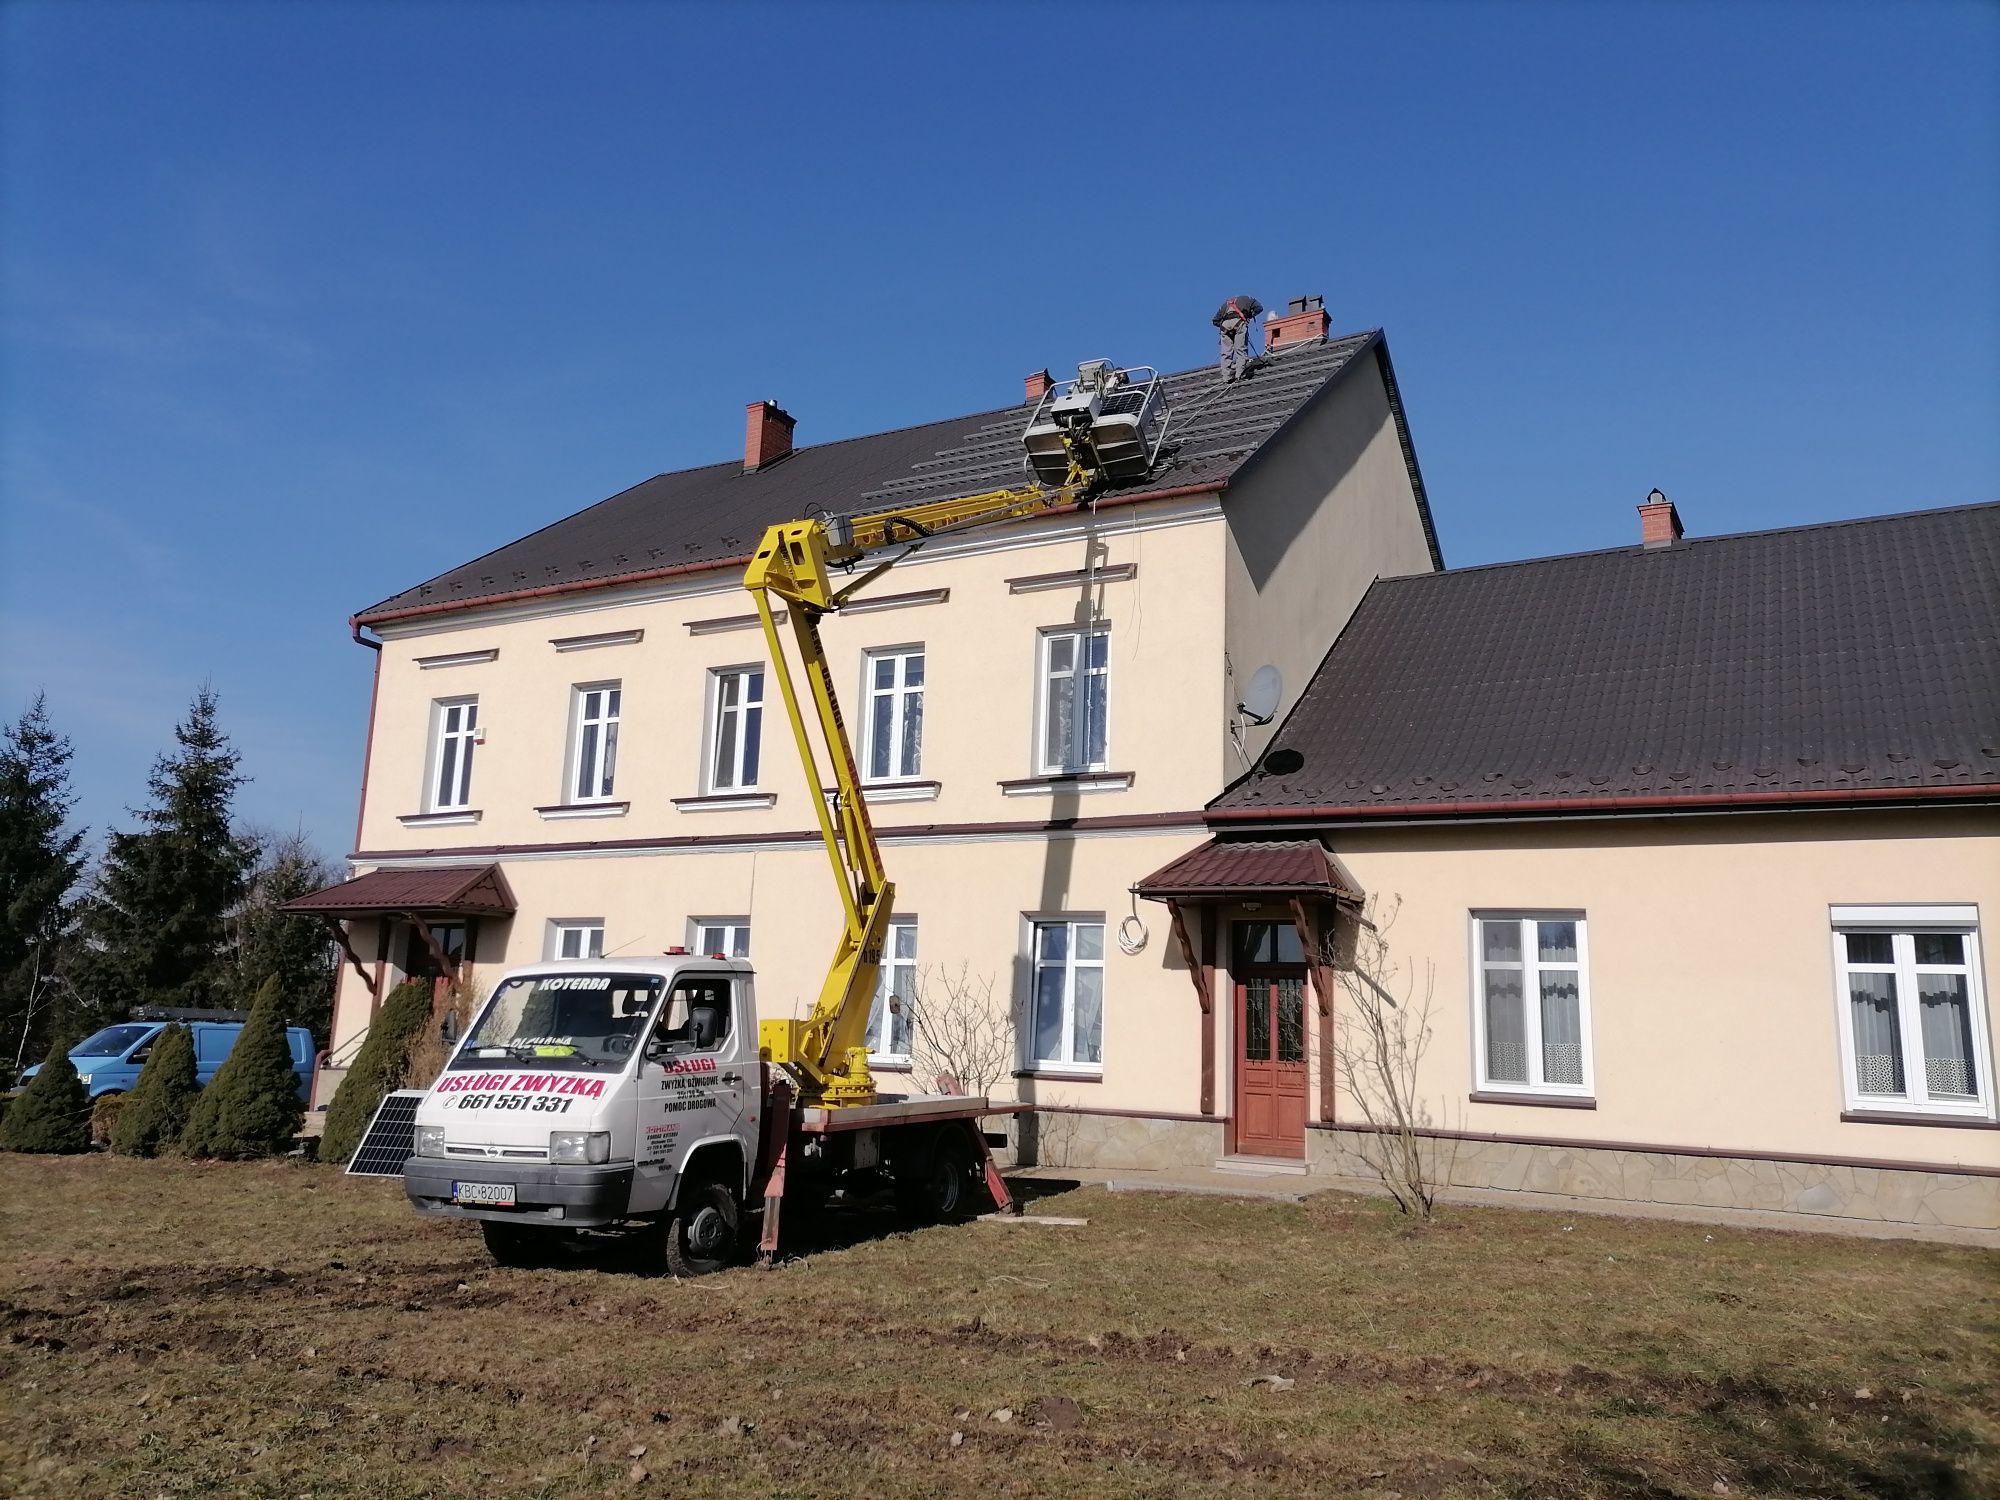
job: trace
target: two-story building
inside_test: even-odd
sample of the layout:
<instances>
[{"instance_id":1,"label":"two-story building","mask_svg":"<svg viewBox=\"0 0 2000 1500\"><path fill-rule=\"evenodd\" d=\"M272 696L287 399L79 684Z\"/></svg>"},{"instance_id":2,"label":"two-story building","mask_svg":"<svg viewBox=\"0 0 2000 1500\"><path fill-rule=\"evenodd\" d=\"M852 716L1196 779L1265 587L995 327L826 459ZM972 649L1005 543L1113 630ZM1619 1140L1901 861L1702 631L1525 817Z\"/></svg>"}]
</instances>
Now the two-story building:
<instances>
[{"instance_id":1,"label":"two-story building","mask_svg":"<svg viewBox=\"0 0 2000 1500\"><path fill-rule=\"evenodd\" d=\"M1172 936L1131 886L1204 836L1203 806L1252 762L1267 732L1240 705L1258 668L1274 667L1295 693L1375 579L1442 565L1383 334L1333 335L1316 300L1270 320L1263 360L1234 383L1211 366L1165 377L1169 417L1158 462L1143 480L1112 489L1086 508L938 540L825 625L898 901L871 1042L879 1073L928 1069L906 1006L991 999L1011 1033L998 1087L1101 1123L1107 1151L1190 1150L1177 1126L1217 1134L1200 1058L1208 1039ZM803 1014L818 990L839 922L806 782L767 678L764 641L740 578L750 550L771 522L1020 483L1023 427L1048 378L1032 376L1018 405L897 431L795 447L792 417L768 401L750 404L742 460L656 477L355 615L355 637L377 652L354 879L293 904L332 920L344 947L324 1103L389 989L409 975L483 976L524 961L689 947L753 958L766 1015Z\"/></svg>"}]
</instances>

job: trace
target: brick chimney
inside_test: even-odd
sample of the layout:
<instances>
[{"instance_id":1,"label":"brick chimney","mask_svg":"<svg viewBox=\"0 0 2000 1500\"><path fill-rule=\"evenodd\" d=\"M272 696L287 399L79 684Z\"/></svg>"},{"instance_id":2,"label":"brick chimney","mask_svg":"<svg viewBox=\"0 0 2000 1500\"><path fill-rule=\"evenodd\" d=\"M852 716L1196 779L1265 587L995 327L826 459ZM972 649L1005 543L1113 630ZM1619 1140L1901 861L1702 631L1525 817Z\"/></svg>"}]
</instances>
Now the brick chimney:
<instances>
[{"instance_id":1,"label":"brick chimney","mask_svg":"<svg viewBox=\"0 0 2000 1500\"><path fill-rule=\"evenodd\" d=\"M1330 332L1330 318L1323 308L1323 296L1309 296L1291 299L1284 314L1267 314L1265 342L1266 353L1273 352L1309 340L1324 340Z\"/></svg>"},{"instance_id":2,"label":"brick chimney","mask_svg":"<svg viewBox=\"0 0 2000 1500\"><path fill-rule=\"evenodd\" d=\"M769 400L748 403L744 465L745 473L753 473L770 466L792 453L794 418Z\"/></svg>"},{"instance_id":3,"label":"brick chimney","mask_svg":"<svg viewBox=\"0 0 2000 1500\"><path fill-rule=\"evenodd\" d=\"M1025 378L1025 403L1032 405L1040 401L1052 386L1053 380L1049 371L1045 368Z\"/></svg>"},{"instance_id":4,"label":"brick chimney","mask_svg":"<svg viewBox=\"0 0 2000 1500\"><path fill-rule=\"evenodd\" d=\"M1643 546L1648 549L1668 547L1683 537L1683 526L1674 504L1656 487L1650 492L1646 501L1637 507L1641 521Z\"/></svg>"}]
</instances>

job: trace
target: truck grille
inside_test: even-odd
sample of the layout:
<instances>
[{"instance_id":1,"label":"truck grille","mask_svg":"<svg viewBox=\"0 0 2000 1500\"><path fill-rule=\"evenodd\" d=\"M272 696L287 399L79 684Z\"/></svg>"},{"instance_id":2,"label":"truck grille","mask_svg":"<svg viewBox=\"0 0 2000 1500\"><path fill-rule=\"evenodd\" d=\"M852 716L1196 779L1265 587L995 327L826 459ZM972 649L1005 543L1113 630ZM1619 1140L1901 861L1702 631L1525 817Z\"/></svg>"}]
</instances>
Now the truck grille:
<instances>
[{"instance_id":1,"label":"truck grille","mask_svg":"<svg viewBox=\"0 0 2000 1500\"><path fill-rule=\"evenodd\" d=\"M547 1161L547 1152L545 1148L448 1144L445 1148L446 1155L450 1157L468 1158L486 1160L514 1160Z\"/></svg>"}]
</instances>

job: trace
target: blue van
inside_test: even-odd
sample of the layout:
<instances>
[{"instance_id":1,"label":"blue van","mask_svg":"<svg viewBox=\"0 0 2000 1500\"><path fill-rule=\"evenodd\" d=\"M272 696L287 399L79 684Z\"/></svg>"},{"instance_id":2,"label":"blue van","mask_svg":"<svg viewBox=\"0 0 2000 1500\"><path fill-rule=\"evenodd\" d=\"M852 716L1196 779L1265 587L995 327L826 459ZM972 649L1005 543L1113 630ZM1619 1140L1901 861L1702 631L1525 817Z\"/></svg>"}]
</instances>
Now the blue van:
<instances>
[{"instance_id":1,"label":"blue van","mask_svg":"<svg viewBox=\"0 0 2000 1500\"><path fill-rule=\"evenodd\" d=\"M194 1042L198 1083L206 1088L230 1052L244 1025L240 1012L233 1020L177 1019L164 1012L152 1012L147 1018L107 1026L72 1048L68 1054L91 1098L127 1092L133 1087L157 1037L169 1024L187 1025ZM294 1026L286 1034L301 1099L307 1098L316 1054L310 1029ZM39 1065L23 1070L22 1086L39 1071ZM209 1016L233 1013L199 1012Z\"/></svg>"}]
</instances>

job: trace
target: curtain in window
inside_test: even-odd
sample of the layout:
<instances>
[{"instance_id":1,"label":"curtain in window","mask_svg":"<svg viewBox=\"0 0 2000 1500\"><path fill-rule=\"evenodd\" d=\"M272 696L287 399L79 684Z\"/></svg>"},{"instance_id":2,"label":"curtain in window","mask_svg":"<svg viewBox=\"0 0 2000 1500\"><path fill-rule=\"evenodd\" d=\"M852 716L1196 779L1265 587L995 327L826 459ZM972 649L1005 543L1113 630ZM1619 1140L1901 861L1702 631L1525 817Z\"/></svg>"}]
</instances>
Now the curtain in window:
<instances>
[{"instance_id":1,"label":"curtain in window","mask_svg":"<svg viewBox=\"0 0 2000 1500\"><path fill-rule=\"evenodd\" d=\"M1487 1073L1491 1081L1527 1084L1528 1078L1522 970L1488 967L1485 971L1487 1047Z\"/></svg>"},{"instance_id":2,"label":"curtain in window","mask_svg":"<svg viewBox=\"0 0 2000 1500\"><path fill-rule=\"evenodd\" d=\"M1545 969L1540 974L1540 1011L1544 1081L1551 1084L1579 1085L1583 1084L1580 997L1577 970Z\"/></svg>"},{"instance_id":3,"label":"curtain in window","mask_svg":"<svg viewBox=\"0 0 2000 1500\"><path fill-rule=\"evenodd\" d=\"M1858 972L1849 974L1857 1089L1861 1093L1902 1096L1905 1088L1893 974Z\"/></svg>"},{"instance_id":4,"label":"curtain in window","mask_svg":"<svg viewBox=\"0 0 2000 1500\"><path fill-rule=\"evenodd\" d=\"M1944 973L1919 973L1920 1015L1927 1092L1932 1096L1976 1097L1972 1058L1971 1015L1965 975Z\"/></svg>"}]
</instances>

